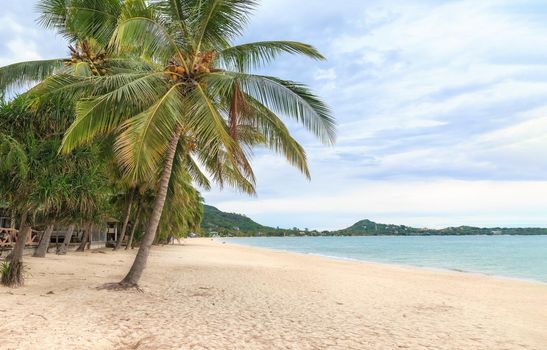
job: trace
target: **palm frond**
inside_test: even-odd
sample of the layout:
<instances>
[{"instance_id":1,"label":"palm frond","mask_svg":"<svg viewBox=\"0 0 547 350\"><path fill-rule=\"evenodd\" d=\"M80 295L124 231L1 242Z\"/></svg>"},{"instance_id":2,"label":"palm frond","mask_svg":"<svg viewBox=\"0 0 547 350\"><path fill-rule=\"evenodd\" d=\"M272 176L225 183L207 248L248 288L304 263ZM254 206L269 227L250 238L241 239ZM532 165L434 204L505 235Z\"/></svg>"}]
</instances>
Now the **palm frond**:
<instances>
[{"instance_id":1,"label":"palm frond","mask_svg":"<svg viewBox=\"0 0 547 350\"><path fill-rule=\"evenodd\" d=\"M39 24L46 28L56 30L72 41L76 39L74 35L67 32L66 28L68 12L68 5L72 0L39 0L36 7L37 11L40 15L37 20Z\"/></svg>"},{"instance_id":2,"label":"palm frond","mask_svg":"<svg viewBox=\"0 0 547 350\"><path fill-rule=\"evenodd\" d=\"M55 29L70 41L74 42L92 38L103 45L108 43L114 31L124 3L119 0L40 0L37 6L40 16L38 21L43 27ZM127 1L130 3L134 1Z\"/></svg>"},{"instance_id":3,"label":"palm frond","mask_svg":"<svg viewBox=\"0 0 547 350\"><path fill-rule=\"evenodd\" d=\"M333 144L335 141L335 121L329 108L316 96L308 89L305 85L268 76L245 74L237 74L242 90L276 113L295 119L326 144Z\"/></svg>"},{"instance_id":4,"label":"palm frond","mask_svg":"<svg viewBox=\"0 0 547 350\"><path fill-rule=\"evenodd\" d=\"M82 97L92 93L94 89L93 82L99 78L92 76L78 76L71 74L69 70L67 73L62 73L53 75L38 84L26 93L32 101L32 105L39 106L50 103L52 101L58 101L55 103L68 102L74 103Z\"/></svg>"},{"instance_id":5,"label":"palm frond","mask_svg":"<svg viewBox=\"0 0 547 350\"><path fill-rule=\"evenodd\" d=\"M111 72L111 75L123 74L141 72L151 72L155 70L158 71L164 68L160 66L133 57L116 57L108 60L108 68Z\"/></svg>"},{"instance_id":6,"label":"palm frond","mask_svg":"<svg viewBox=\"0 0 547 350\"><path fill-rule=\"evenodd\" d=\"M96 0L92 1L86 0L72 0L68 7L69 13L67 17L67 23L68 31L76 34L79 40L83 40L88 38L92 38L105 47L111 38L117 24L120 15L122 11L123 2L119 0Z\"/></svg>"},{"instance_id":7,"label":"palm frond","mask_svg":"<svg viewBox=\"0 0 547 350\"><path fill-rule=\"evenodd\" d=\"M218 58L223 66L230 70L247 71L261 67L271 62L281 54L286 53L303 55L318 60L326 59L313 47L307 44L293 41L265 41L243 44L230 47L219 52Z\"/></svg>"},{"instance_id":8,"label":"palm frond","mask_svg":"<svg viewBox=\"0 0 547 350\"><path fill-rule=\"evenodd\" d=\"M154 72L150 73L143 73L121 74L95 79L96 83L94 87L96 97L82 100L76 104L76 119L66 132L61 147L62 152L69 152L80 145L88 142L98 136L111 132L116 129L129 117L146 109L159 99L168 88L162 78L162 73Z\"/></svg>"},{"instance_id":9,"label":"palm frond","mask_svg":"<svg viewBox=\"0 0 547 350\"><path fill-rule=\"evenodd\" d=\"M182 62L184 56L175 39L159 21L153 18L138 17L134 17L121 22L118 26L112 39L111 44L118 53L130 52L137 53L142 56L151 58L155 61L165 64L176 54Z\"/></svg>"},{"instance_id":10,"label":"palm frond","mask_svg":"<svg viewBox=\"0 0 547 350\"><path fill-rule=\"evenodd\" d=\"M237 162L234 162L233 157L225 151L217 147L205 147L201 148L207 152L199 154L200 160L209 173L216 184L222 188L225 186L229 186L244 193L252 195L256 194L254 177L250 177L239 167Z\"/></svg>"},{"instance_id":11,"label":"palm frond","mask_svg":"<svg viewBox=\"0 0 547 350\"><path fill-rule=\"evenodd\" d=\"M305 151L301 145L291 136L288 129L280 118L257 100L247 95L247 99L252 109L253 124L256 125L259 134L264 136L264 144L272 150L283 155L291 165L297 167L309 180L311 176L307 163L307 159Z\"/></svg>"},{"instance_id":12,"label":"palm frond","mask_svg":"<svg viewBox=\"0 0 547 350\"><path fill-rule=\"evenodd\" d=\"M180 163L185 165L189 174L194 182L199 186L206 190L211 190L211 184L208 178L200 168L196 162L190 155L186 155L185 163Z\"/></svg>"},{"instance_id":13,"label":"palm frond","mask_svg":"<svg viewBox=\"0 0 547 350\"><path fill-rule=\"evenodd\" d=\"M179 0L167 0L154 3L155 7L162 16L169 18L173 29L184 37L186 42L189 38L189 29L188 25L192 20L193 14L191 6L191 1Z\"/></svg>"},{"instance_id":14,"label":"palm frond","mask_svg":"<svg viewBox=\"0 0 547 350\"><path fill-rule=\"evenodd\" d=\"M198 52L203 49L220 49L228 46L230 40L241 35L243 30L247 24L250 13L256 8L257 2L254 0L214 0L206 1L194 0L194 16L193 27L195 51Z\"/></svg>"},{"instance_id":15,"label":"palm frond","mask_svg":"<svg viewBox=\"0 0 547 350\"><path fill-rule=\"evenodd\" d=\"M153 106L138 115L126 120L121 127L122 131L118 137L115 144L115 150L122 168L129 177L136 180L146 179L152 177L156 172L167 147L167 140L170 140L184 114L183 98L178 90L179 86L174 84Z\"/></svg>"},{"instance_id":16,"label":"palm frond","mask_svg":"<svg viewBox=\"0 0 547 350\"><path fill-rule=\"evenodd\" d=\"M14 89L23 88L43 80L55 73L58 70L63 67L63 59L52 59L50 60L46 60L32 61L17 63L6 66L0 68L0 93L10 92Z\"/></svg>"},{"instance_id":17,"label":"palm frond","mask_svg":"<svg viewBox=\"0 0 547 350\"><path fill-rule=\"evenodd\" d=\"M241 88L245 93L258 101L276 114L294 119L305 127L326 144L333 144L335 140L335 122L329 108L303 84L282 80L274 77L233 72L211 73L206 79L207 85L213 95L230 96L233 82L237 81Z\"/></svg>"},{"instance_id":18,"label":"palm frond","mask_svg":"<svg viewBox=\"0 0 547 350\"><path fill-rule=\"evenodd\" d=\"M16 174L20 178L26 178L29 169L28 158L23 146L14 138L6 134L0 132L0 171L4 172L8 172L11 174Z\"/></svg>"},{"instance_id":19,"label":"palm frond","mask_svg":"<svg viewBox=\"0 0 547 350\"><path fill-rule=\"evenodd\" d=\"M177 148L176 155L174 159L173 168L173 174L185 172L189 175L192 180L199 186L208 191L211 187L210 181L197 164L192 157L190 153L192 148L190 144L188 144L192 142L190 138L184 135L180 139Z\"/></svg>"},{"instance_id":20,"label":"palm frond","mask_svg":"<svg viewBox=\"0 0 547 350\"><path fill-rule=\"evenodd\" d=\"M207 94L203 86L197 85L188 98L190 102L188 108L188 128L198 137L202 139L212 140L216 140L226 148L230 153L238 149L238 146L230 134L226 124L215 103Z\"/></svg>"}]
</instances>

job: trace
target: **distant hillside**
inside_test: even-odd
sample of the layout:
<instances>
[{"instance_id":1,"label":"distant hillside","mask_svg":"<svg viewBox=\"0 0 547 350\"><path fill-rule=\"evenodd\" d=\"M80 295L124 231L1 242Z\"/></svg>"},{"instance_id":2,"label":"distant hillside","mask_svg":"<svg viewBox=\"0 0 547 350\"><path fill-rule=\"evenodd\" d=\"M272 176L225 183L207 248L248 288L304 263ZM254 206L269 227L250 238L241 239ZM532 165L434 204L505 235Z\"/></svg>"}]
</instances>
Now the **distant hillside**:
<instances>
[{"instance_id":1,"label":"distant hillside","mask_svg":"<svg viewBox=\"0 0 547 350\"><path fill-rule=\"evenodd\" d=\"M451 227L440 229L416 228L403 225L381 224L368 220L362 220L347 228L330 233L334 235L420 235L543 235L547 234L547 228L483 228L467 226Z\"/></svg>"},{"instance_id":2,"label":"distant hillside","mask_svg":"<svg viewBox=\"0 0 547 350\"><path fill-rule=\"evenodd\" d=\"M203 235L218 234L224 236L228 235L235 236L300 236L304 235L315 236L351 236L420 235L547 235L547 228L483 228L466 226L452 227L441 229L415 228L403 225L384 224L378 223L368 220L362 220L345 229L334 231L301 230L297 228L289 229L283 229L266 226L257 223L245 216L240 214L223 212L212 206L204 205L204 216L201 226Z\"/></svg>"},{"instance_id":3,"label":"distant hillside","mask_svg":"<svg viewBox=\"0 0 547 350\"><path fill-rule=\"evenodd\" d=\"M246 216L240 214L223 212L212 206L204 205L204 213L201 225L202 230L207 234L216 233L223 235L227 234L236 235L256 235L269 233L273 233L276 229L258 224Z\"/></svg>"}]
</instances>

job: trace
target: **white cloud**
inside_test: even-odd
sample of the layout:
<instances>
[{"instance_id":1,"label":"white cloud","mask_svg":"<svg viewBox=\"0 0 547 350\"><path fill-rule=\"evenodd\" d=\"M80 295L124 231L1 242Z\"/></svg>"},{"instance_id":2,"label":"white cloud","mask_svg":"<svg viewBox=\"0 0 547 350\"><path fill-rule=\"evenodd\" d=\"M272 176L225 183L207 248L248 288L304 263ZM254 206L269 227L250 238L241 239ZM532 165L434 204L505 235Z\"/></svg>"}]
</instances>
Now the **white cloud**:
<instances>
[{"instance_id":1,"label":"white cloud","mask_svg":"<svg viewBox=\"0 0 547 350\"><path fill-rule=\"evenodd\" d=\"M336 71L333 67L329 69L317 69L315 76L315 79L320 81L323 80L329 81L331 80L335 80L337 77Z\"/></svg>"},{"instance_id":2,"label":"white cloud","mask_svg":"<svg viewBox=\"0 0 547 350\"><path fill-rule=\"evenodd\" d=\"M315 218L314 222L299 222L300 227L307 226L315 228L341 228L351 225L355 221L365 218L402 224L433 227L444 227L448 225L462 225L474 222L487 222L497 225L526 225L531 222L547 225L547 219L540 209L547 207L547 181L526 182L488 181L465 181L443 180L441 181L363 181L358 188L344 191L340 193L331 188L330 194L319 194L302 197L298 194L281 198L225 201L217 203L221 209L246 213L252 217L259 218L272 225L276 225L276 218L297 214L305 217L311 213ZM343 217L343 222L339 221L338 217Z\"/></svg>"},{"instance_id":3,"label":"white cloud","mask_svg":"<svg viewBox=\"0 0 547 350\"><path fill-rule=\"evenodd\" d=\"M0 51L0 66L6 65L22 61L42 59L42 57L38 52L37 45L33 38L35 35L35 30L32 28L26 28L10 17L8 16L3 16L0 20L0 32L3 32L2 36L6 37L3 44L8 51Z\"/></svg>"},{"instance_id":4,"label":"white cloud","mask_svg":"<svg viewBox=\"0 0 547 350\"><path fill-rule=\"evenodd\" d=\"M298 131L309 153L313 180L307 183L280 161L273 162L272 157L260 155L255 161L258 178L258 199L245 199L228 193L206 196L225 209L250 213L267 223L316 227L342 227L364 217L393 222L437 226L469 223L478 225L547 223L538 209L546 205L544 175L547 171L546 138L541 137L547 126L547 25L541 19L547 10L541 3L532 1L517 7L510 1L417 1L345 1L343 7L328 1L300 2L291 7L291 15L283 18L282 33L302 33L302 38L321 48L329 61L313 70L312 84L333 107L339 123L339 142L334 149L322 148ZM277 20L288 4L286 0L266 2L260 14L260 29ZM306 65L292 72L297 78L308 69Z\"/></svg>"},{"instance_id":5,"label":"white cloud","mask_svg":"<svg viewBox=\"0 0 547 350\"><path fill-rule=\"evenodd\" d=\"M17 35L19 34L23 34L25 31L25 27L20 24L10 17L6 15L5 15L1 17L0 18L0 30L3 31L7 31Z\"/></svg>"}]
</instances>

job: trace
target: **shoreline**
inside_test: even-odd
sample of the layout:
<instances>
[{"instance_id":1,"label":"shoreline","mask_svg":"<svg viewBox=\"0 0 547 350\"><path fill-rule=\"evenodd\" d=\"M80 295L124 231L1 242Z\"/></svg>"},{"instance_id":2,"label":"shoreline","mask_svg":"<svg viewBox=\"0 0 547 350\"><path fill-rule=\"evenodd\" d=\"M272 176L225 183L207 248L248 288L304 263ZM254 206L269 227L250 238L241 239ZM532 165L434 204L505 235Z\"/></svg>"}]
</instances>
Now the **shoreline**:
<instances>
[{"instance_id":1,"label":"shoreline","mask_svg":"<svg viewBox=\"0 0 547 350\"><path fill-rule=\"evenodd\" d=\"M137 250L113 252L107 248L62 256L50 255L44 259L30 257L25 260L30 273L25 287L18 289L0 288L0 314L10 322L0 325L0 330L9 335L2 343L2 349L27 349L46 348L69 349L293 349L467 349L482 350L499 349L542 350L547 342L547 285L455 272L435 272L420 268L334 259L219 242L201 238L185 239L182 245L153 247L142 281L144 293L97 290L99 285L120 280L132 263Z\"/></svg>"},{"instance_id":2,"label":"shoreline","mask_svg":"<svg viewBox=\"0 0 547 350\"><path fill-rule=\"evenodd\" d=\"M317 253L309 253L284 249L273 248L269 248L230 242L225 242L224 244L255 249L263 249L268 251L279 252L290 254L295 254L303 256L312 256L319 257L331 260L344 261L366 264L377 265L388 267L393 267L423 270L433 272L449 273L456 274L471 275L502 280L521 282L543 285L547 286L547 282L530 278L491 274L480 272L446 268L439 267L421 266L416 265L382 261L367 260L355 258L343 257L328 255ZM240 238L238 237L232 237L228 239Z\"/></svg>"}]
</instances>

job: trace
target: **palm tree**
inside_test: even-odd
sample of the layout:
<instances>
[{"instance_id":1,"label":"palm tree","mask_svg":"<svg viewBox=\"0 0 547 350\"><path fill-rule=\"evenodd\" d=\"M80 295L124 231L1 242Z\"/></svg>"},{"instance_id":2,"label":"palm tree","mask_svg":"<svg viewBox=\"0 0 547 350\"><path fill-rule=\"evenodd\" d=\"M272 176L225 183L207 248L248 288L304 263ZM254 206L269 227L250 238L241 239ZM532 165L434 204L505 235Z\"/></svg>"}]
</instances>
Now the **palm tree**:
<instances>
[{"instance_id":1,"label":"palm tree","mask_svg":"<svg viewBox=\"0 0 547 350\"><path fill-rule=\"evenodd\" d=\"M192 148L191 155L207 168L214 180L220 183L247 184L244 190L252 193L254 176L247 160L253 146L264 145L283 155L309 178L309 173L304 150L291 136L279 115L295 119L328 145L334 142L334 121L328 108L303 85L274 77L249 73L252 69L260 67L276 58L281 53L301 54L316 59L324 59L312 46L290 41L260 42L231 46L232 41L240 35L256 3L252 0L173 0L153 2L137 15L125 14L118 24L111 41L112 51L119 55L139 56L143 65L140 70L106 77L83 78L66 75L53 78L36 91L40 95L47 95L49 91L73 91L77 87L83 99L77 105L77 119L65 134L62 150L68 152L102 134L116 133L115 151L124 172L135 180L150 179L157 175L157 169L161 169L153 208L138 254L130 271L117 287L136 287L145 267L151 244L154 240L166 199L177 149L181 140Z\"/></svg>"},{"instance_id":2,"label":"palm tree","mask_svg":"<svg viewBox=\"0 0 547 350\"><path fill-rule=\"evenodd\" d=\"M2 200L8 203L11 209L20 215L20 222L15 245L6 262L2 271L2 283L8 286L15 287L24 284L23 267L23 253L28 237L31 233L30 218L35 207L31 200L30 195L33 188L35 177L31 171L39 160L40 148L32 132L28 131L32 129L32 120L39 120L26 109L24 99L20 98L8 103L1 103L0 108L0 158L0 193L2 193Z\"/></svg>"},{"instance_id":3,"label":"palm tree","mask_svg":"<svg viewBox=\"0 0 547 350\"><path fill-rule=\"evenodd\" d=\"M29 125L29 121L33 116L28 113L20 99L9 103L3 103L0 108L0 146L0 192L7 194L6 198L11 208L15 208L20 215L20 224L15 245L2 271L2 283L11 287L16 287L24 284L23 267L23 253L27 238L31 232L30 220L32 215L33 205L29 197L33 186L33 176L29 169L33 168L38 158L39 150L33 137L24 128Z\"/></svg>"},{"instance_id":4,"label":"palm tree","mask_svg":"<svg viewBox=\"0 0 547 350\"><path fill-rule=\"evenodd\" d=\"M28 176L28 171L29 167L27 153L23 146L14 138L4 133L0 133L0 193L2 193L0 200L4 200L13 208L22 202L22 198L17 196L17 190L23 188ZM23 284L23 251L30 229L27 224L28 211L28 207L23 207L23 213L21 218L18 237L14 248L2 270L1 282L6 285L11 287L15 287ZM4 113L6 108L2 107Z\"/></svg>"}]
</instances>

